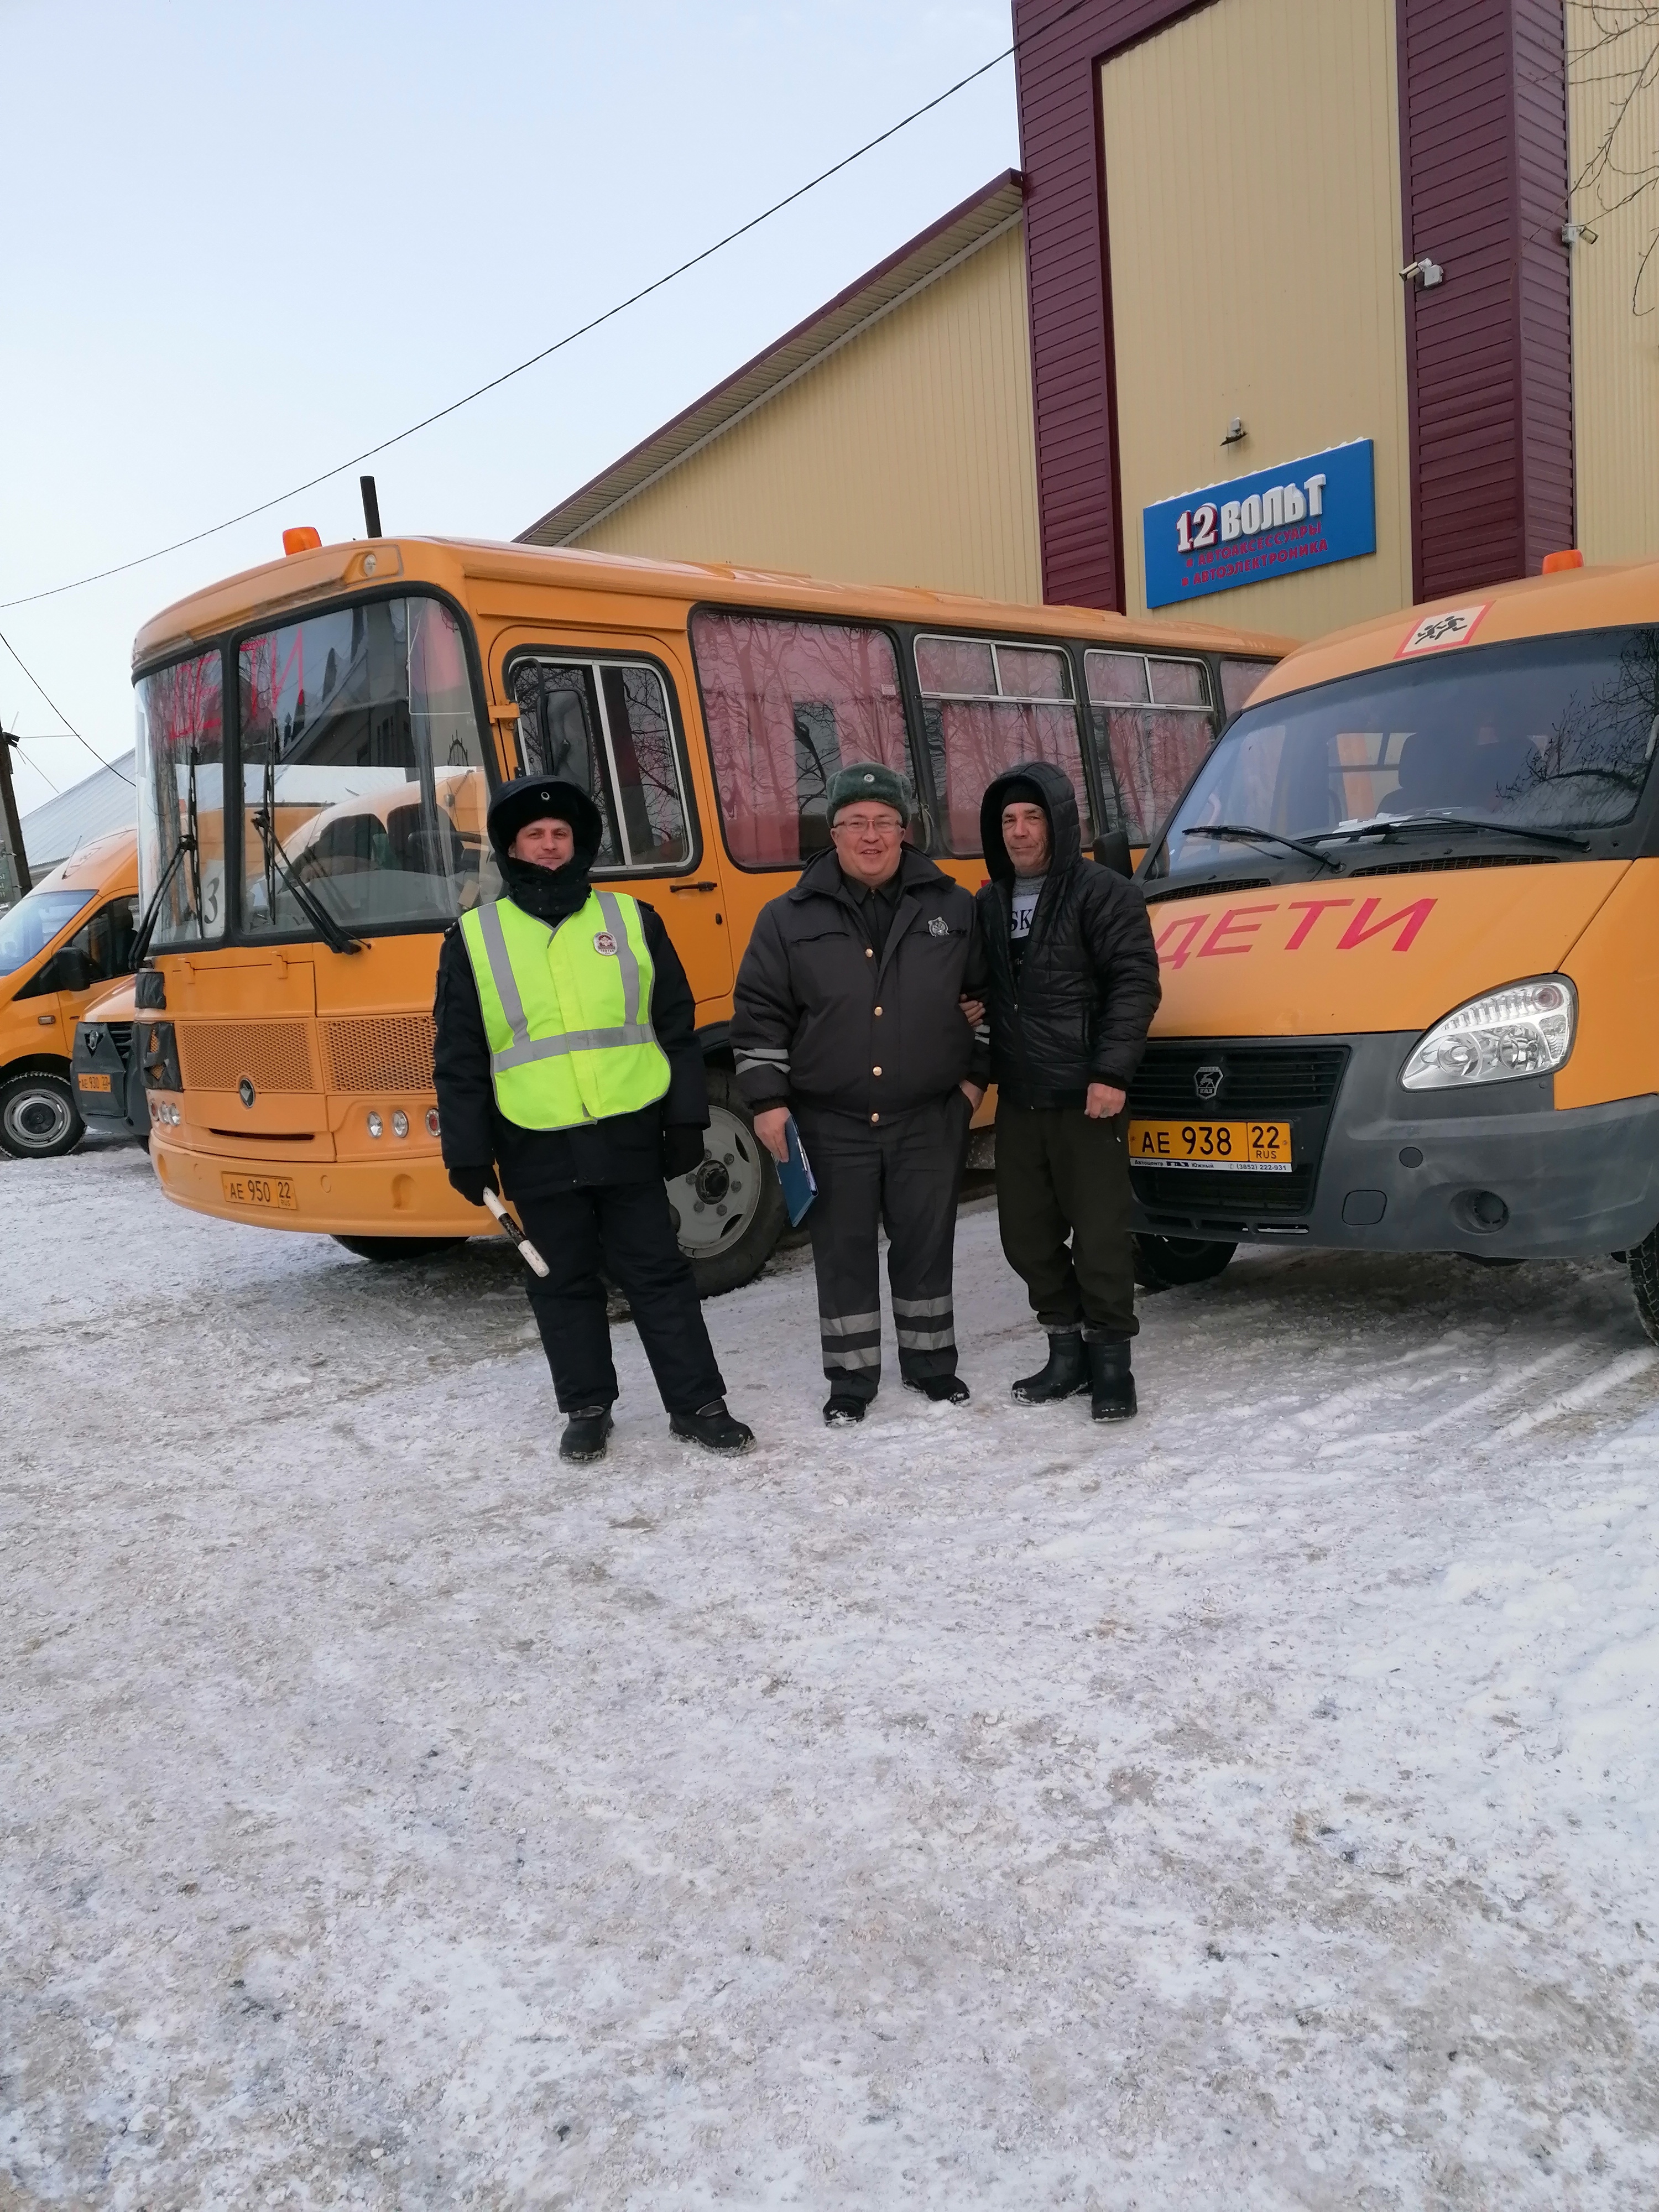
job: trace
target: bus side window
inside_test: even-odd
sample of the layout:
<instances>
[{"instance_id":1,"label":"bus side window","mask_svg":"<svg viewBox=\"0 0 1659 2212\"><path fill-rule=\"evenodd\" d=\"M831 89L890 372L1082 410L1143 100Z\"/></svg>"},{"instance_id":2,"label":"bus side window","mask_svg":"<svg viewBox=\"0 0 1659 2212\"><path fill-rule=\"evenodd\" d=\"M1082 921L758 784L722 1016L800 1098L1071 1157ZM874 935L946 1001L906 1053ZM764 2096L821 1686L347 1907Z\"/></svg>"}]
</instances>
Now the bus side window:
<instances>
[{"instance_id":1,"label":"bus side window","mask_svg":"<svg viewBox=\"0 0 1659 2212\"><path fill-rule=\"evenodd\" d=\"M984 790L994 778L1021 762L1042 761L1062 770L1073 786L1085 846L1092 841L1094 828L1082 756L1070 662L1064 649L954 635L923 635L915 640L915 657L935 791L942 805L945 845L954 856L975 856L980 851L980 808Z\"/></svg>"},{"instance_id":2,"label":"bus side window","mask_svg":"<svg viewBox=\"0 0 1659 2212\"><path fill-rule=\"evenodd\" d=\"M856 761L878 762L907 775L911 766L894 647L886 632L873 626L734 614L704 609L692 617L691 639L702 691L715 787L728 852L739 866L749 869L794 868L828 846L827 786L836 769Z\"/></svg>"},{"instance_id":3,"label":"bus side window","mask_svg":"<svg viewBox=\"0 0 1659 2212\"><path fill-rule=\"evenodd\" d=\"M520 712L520 745L523 772L572 782L592 799L601 815L602 834L595 869L624 872L680 865L690 856L690 840L669 701L661 672L652 664L525 658L514 662L508 678Z\"/></svg>"},{"instance_id":4,"label":"bus side window","mask_svg":"<svg viewBox=\"0 0 1659 2212\"><path fill-rule=\"evenodd\" d=\"M1124 811L1124 826L1133 845L1150 844L1214 742L1216 727L1208 670L1202 661L1162 658L1130 651L1089 650L1084 657L1093 734L1104 778L1116 783Z\"/></svg>"}]
</instances>

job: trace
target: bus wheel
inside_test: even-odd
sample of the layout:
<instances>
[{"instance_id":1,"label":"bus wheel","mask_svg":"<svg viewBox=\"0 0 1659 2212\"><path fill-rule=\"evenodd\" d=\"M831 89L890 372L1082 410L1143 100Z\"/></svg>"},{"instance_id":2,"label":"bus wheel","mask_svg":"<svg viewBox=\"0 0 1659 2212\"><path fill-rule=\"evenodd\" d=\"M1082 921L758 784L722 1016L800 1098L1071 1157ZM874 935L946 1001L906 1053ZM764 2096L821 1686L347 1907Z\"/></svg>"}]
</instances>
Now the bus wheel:
<instances>
[{"instance_id":1,"label":"bus wheel","mask_svg":"<svg viewBox=\"0 0 1659 2212\"><path fill-rule=\"evenodd\" d=\"M1629 1248L1628 1267L1638 1316L1647 1337L1659 1345L1659 1228L1656 1228L1639 1243Z\"/></svg>"},{"instance_id":2,"label":"bus wheel","mask_svg":"<svg viewBox=\"0 0 1659 2212\"><path fill-rule=\"evenodd\" d=\"M465 1237L366 1237L339 1235L332 1239L356 1256L377 1263L408 1262L453 1249L471 1240Z\"/></svg>"},{"instance_id":3,"label":"bus wheel","mask_svg":"<svg viewBox=\"0 0 1659 2212\"><path fill-rule=\"evenodd\" d=\"M1196 1284L1213 1279L1226 1267L1237 1248L1234 1243L1201 1241L1137 1234L1133 1238L1135 1283L1150 1292Z\"/></svg>"},{"instance_id":4,"label":"bus wheel","mask_svg":"<svg viewBox=\"0 0 1659 2212\"><path fill-rule=\"evenodd\" d=\"M25 1071L0 1085L0 1147L15 1158L42 1158L60 1156L74 1149L85 1133L68 1079L53 1071L40 1069Z\"/></svg>"},{"instance_id":5,"label":"bus wheel","mask_svg":"<svg viewBox=\"0 0 1659 2212\"><path fill-rule=\"evenodd\" d=\"M732 1073L710 1067L707 1079L711 1115L702 1164L689 1175L667 1182L666 1188L681 1249L691 1261L699 1296L706 1298L737 1288L757 1275L787 1225L787 1217L775 1165L754 1133L752 1120Z\"/></svg>"}]
</instances>

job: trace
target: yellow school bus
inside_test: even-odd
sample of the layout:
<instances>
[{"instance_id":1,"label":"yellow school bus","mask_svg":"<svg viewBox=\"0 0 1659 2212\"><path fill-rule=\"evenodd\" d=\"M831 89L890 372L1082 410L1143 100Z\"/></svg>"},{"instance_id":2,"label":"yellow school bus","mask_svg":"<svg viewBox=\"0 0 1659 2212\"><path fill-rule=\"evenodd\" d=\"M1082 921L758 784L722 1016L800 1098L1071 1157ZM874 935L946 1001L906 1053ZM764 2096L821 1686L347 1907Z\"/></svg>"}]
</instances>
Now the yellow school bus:
<instances>
[{"instance_id":1,"label":"yellow school bus","mask_svg":"<svg viewBox=\"0 0 1659 2212\"><path fill-rule=\"evenodd\" d=\"M825 784L842 762L873 757L908 773L926 810L919 841L968 885L981 881L977 811L985 782L1018 759L1050 759L1072 777L1088 835L1142 847L1231 716L1290 641L1066 609L1002 605L911 589L848 588L795 577L501 544L380 538L303 550L201 592L149 623L135 646L141 868L152 935L137 994L155 1163L166 1193L185 1206L265 1226L327 1232L368 1258L404 1257L487 1225L449 1187L440 1157L430 1018L439 933L497 884L483 827L491 788L520 772L562 776L590 792L606 826L595 872L659 907L691 980L709 1072L713 1121L702 1166L670 1186L682 1238L706 1292L748 1279L781 1228L781 1201L736 1089L727 1039L734 974L756 915L827 842Z\"/></svg>"},{"instance_id":2,"label":"yellow school bus","mask_svg":"<svg viewBox=\"0 0 1659 2212\"><path fill-rule=\"evenodd\" d=\"M1132 1178L1147 1279L1190 1282L1219 1272L1240 1242L1460 1253L1480 1261L1628 1253L1644 1323L1659 1339L1659 1025L1653 1018L1659 951L1659 563L1590 569L1558 555L1544 576L1401 611L1303 647L1273 669L1202 766L1140 869L1162 962L1164 1001L1130 1102Z\"/></svg>"},{"instance_id":3,"label":"yellow school bus","mask_svg":"<svg viewBox=\"0 0 1659 2212\"><path fill-rule=\"evenodd\" d=\"M90 1004L131 969L135 940L138 884L134 832L127 830L111 833L82 848L0 917L0 1149L16 1158L50 1158L71 1151L85 1133L77 1093L71 1079L71 1054L77 1021Z\"/></svg>"}]
</instances>

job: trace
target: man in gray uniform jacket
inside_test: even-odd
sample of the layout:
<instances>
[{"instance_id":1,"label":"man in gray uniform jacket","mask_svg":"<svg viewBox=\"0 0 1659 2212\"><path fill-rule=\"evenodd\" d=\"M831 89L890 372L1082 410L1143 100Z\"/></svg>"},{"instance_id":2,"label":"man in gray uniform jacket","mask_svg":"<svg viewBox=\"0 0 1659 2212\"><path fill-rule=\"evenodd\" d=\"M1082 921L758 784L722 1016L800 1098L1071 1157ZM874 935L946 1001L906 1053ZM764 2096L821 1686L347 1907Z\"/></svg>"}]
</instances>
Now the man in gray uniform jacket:
<instances>
[{"instance_id":1,"label":"man in gray uniform jacket","mask_svg":"<svg viewBox=\"0 0 1659 2212\"><path fill-rule=\"evenodd\" d=\"M809 1216L817 1285L824 1371L831 1387L823 1417L830 1425L861 1420L878 1387L881 1358L878 1235L884 1219L890 1241L889 1276L902 1380L936 1401L961 1402L969 1393L957 1375L952 1295L955 1217L969 1120L984 1091L989 1055L957 1002L982 997L984 980L973 896L902 840L911 806L902 779L881 764L859 763L839 769L829 783L828 811L834 849L814 859L791 890L768 903L758 916L736 981L732 1037L739 1082L763 1143L781 1160L792 1109L818 1188Z\"/></svg>"}]
</instances>

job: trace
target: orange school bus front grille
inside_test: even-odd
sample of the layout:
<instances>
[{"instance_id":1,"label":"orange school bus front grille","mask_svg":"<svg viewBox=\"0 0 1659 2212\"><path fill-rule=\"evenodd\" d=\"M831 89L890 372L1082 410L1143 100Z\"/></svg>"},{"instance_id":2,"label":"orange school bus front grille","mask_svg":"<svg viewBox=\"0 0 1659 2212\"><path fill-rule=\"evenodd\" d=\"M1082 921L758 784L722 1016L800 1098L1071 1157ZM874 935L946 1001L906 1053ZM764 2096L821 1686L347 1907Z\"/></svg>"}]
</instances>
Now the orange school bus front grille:
<instances>
[{"instance_id":1,"label":"orange school bus front grille","mask_svg":"<svg viewBox=\"0 0 1659 2212\"><path fill-rule=\"evenodd\" d=\"M337 1092L369 1093L430 1091L434 1089L433 1062L435 1028L431 1016L422 1014L368 1018L330 1020L321 1024L331 1088Z\"/></svg>"},{"instance_id":2,"label":"orange school bus front grille","mask_svg":"<svg viewBox=\"0 0 1659 2212\"><path fill-rule=\"evenodd\" d=\"M246 1077L260 1093L312 1092L319 1088L313 1066L307 1024L301 1022L182 1021L176 1027L181 1071L186 1090L233 1091Z\"/></svg>"}]
</instances>

